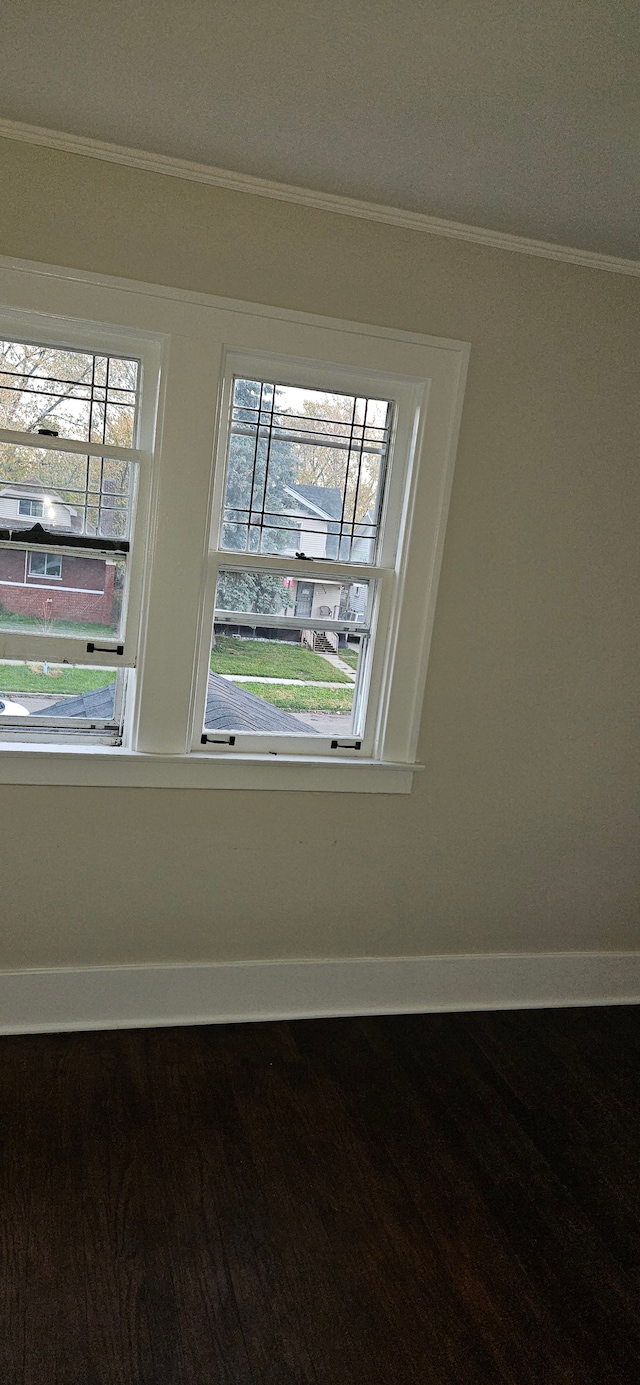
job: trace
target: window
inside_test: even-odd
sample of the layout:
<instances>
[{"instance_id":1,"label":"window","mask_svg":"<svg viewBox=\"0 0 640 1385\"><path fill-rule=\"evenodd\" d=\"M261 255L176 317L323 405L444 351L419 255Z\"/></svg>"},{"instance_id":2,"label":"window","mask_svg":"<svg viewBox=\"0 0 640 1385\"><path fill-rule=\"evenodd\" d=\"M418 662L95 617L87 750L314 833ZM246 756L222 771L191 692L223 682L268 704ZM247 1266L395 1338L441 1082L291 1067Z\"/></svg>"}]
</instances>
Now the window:
<instances>
[{"instance_id":1,"label":"window","mask_svg":"<svg viewBox=\"0 0 640 1385\"><path fill-rule=\"evenodd\" d=\"M318 388L313 370L292 359L278 377L265 375L270 363L237 361L243 373L233 373L231 360L225 389L228 411L218 456L223 481L221 515L214 511L211 556L215 600L201 744L245 750L322 754L349 751L366 756L373 742L372 676L376 647L385 643L399 541L400 496L407 478L406 452L395 454L398 416L410 403L398 381L370 380L357 371L334 370L330 383Z\"/></svg>"},{"instance_id":2,"label":"window","mask_svg":"<svg viewBox=\"0 0 640 1385\"><path fill-rule=\"evenodd\" d=\"M30 576L46 578L62 579L62 559L60 555L31 551L28 556L28 571Z\"/></svg>"},{"instance_id":3,"label":"window","mask_svg":"<svg viewBox=\"0 0 640 1385\"><path fill-rule=\"evenodd\" d=\"M22 516L41 517L43 514L43 502L30 499L20 499L18 505L18 513Z\"/></svg>"},{"instance_id":4,"label":"window","mask_svg":"<svg viewBox=\"0 0 640 1385\"><path fill-rule=\"evenodd\" d=\"M145 502L138 472L148 458L138 446L142 366L146 347L140 353L113 349L110 330L65 328L58 339L59 322L46 323L47 335L29 334L29 319L24 334L3 334L0 343L0 694L6 704L0 727L3 740L121 744L127 687L137 660L141 578L144 565L143 538ZM64 339L69 334L89 337L91 348ZM111 665L109 679L113 684L105 699L104 664ZM24 710L12 720L13 693ZM72 696L75 691L85 700L81 713Z\"/></svg>"},{"instance_id":5,"label":"window","mask_svg":"<svg viewBox=\"0 0 640 1385\"><path fill-rule=\"evenodd\" d=\"M465 345L227 302L0 261L0 568L0 779L11 781L406 792L411 788L429 639L468 349Z\"/></svg>"}]
</instances>

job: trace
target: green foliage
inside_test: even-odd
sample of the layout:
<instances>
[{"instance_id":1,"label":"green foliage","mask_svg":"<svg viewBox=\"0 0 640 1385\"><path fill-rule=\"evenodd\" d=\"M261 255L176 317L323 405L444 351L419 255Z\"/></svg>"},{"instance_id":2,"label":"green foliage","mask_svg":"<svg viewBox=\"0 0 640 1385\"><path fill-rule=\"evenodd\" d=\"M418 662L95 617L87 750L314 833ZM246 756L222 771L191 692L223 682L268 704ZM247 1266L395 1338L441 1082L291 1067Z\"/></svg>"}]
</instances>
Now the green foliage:
<instances>
[{"instance_id":1,"label":"green foliage","mask_svg":"<svg viewBox=\"0 0 640 1385\"><path fill-rule=\"evenodd\" d=\"M333 667L327 660L298 644L265 640L252 640L223 635L218 637L211 658L211 669L216 673L250 675L258 677L290 678L335 683L350 683L348 675Z\"/></svg>"},{"instance_id":2,"label":"green foliage","mask_svg":"<svg viewBox=\"0 0 640 1385\"><path fill-rule=\"evenodd\" d=\"M256 437L256 429L249 426L257 423L261 399L261 386L259 382L239 379L235 381L234 396L235 431L230 435L223 532L223 547L246 552L247 542L246 522L253 516L257 523L249 529L249 552L276 553L291 545L292 531L275 523L269 528L269 519L292 507L285 488L295 482L297 473L296 449L289 443L276 438ZM262 408L270 408L273 392L272 386L263 386L262 391ZM267 526L261 535L258 523L263 508L268 513L265 517ZM248 425L246 435L239 431L243 424Z\"/></svg>"},{"instance_id":3,"label":"green foliage","mask_svg":"<svg viewBox=\"0 0 640 1385\"><path fill-rule=\"evenodd\" d=\"M250 571L236 572L221 570L219 576L216 603L219 608L232 611L244 611L263 614L283 613L288 594L282 583L282 576Z\"/></svg>"},{"instance_id":4,"label":"green foliage","mask_svg":"<svg viewBox=\"0 0 640 1385\"><path fill-rule=\"evenodd\" d=\"M132 442L133 407L84 399L94 375L97 386L105 380L106 359L86 353L0 340L0 427L36 434L40 426L57 429L61 437L102 439L103 433L107 442L127 446ZM75 509L87 533L100 532L122 536L126 531L131 469L126 461L104 461L67 452L3 444L0 448L0 488L9 483L37 481ZM137 366L132 360L110 361L110 398L115 401L134 398L120 393L120 389L135 390ZM104 494L102 514L99 508L100 491ZM60 383L52 385L45 377L51 376ZM62 522L57 513L51 523ZM85 494L89 491L85 514Z\"/></svg>"}]
</instances>

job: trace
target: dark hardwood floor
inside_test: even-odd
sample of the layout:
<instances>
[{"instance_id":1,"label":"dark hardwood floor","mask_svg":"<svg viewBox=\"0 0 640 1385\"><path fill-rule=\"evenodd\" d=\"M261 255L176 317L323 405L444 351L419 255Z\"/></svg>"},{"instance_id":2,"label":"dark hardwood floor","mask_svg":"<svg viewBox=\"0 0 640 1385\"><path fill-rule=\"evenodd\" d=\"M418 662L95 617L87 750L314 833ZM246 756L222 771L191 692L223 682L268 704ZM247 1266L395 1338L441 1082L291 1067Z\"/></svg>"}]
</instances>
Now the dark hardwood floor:
<instances>
[{"instance_id":1,"label":"dark hardwood floor","mask_svg":"<svg viewBox=\"0 0 640 1385\"><path fill-rule=\"evenodd\" d=\"M3 1385L426 1385L639 1385L640 1367L640 1009L625 1008L423 1016L0 1038L0 1231Z\"/></svg>"}]
</instances>

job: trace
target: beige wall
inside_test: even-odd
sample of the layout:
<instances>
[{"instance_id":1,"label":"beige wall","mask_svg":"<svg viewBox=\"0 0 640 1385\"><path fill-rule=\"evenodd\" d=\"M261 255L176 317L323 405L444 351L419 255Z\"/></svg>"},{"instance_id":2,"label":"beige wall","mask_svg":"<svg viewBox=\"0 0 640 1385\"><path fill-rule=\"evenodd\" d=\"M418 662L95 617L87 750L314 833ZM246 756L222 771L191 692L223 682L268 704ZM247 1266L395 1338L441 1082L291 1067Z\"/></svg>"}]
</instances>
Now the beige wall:
<instances>
[{"instance_id":1,"label":"beige wall","mask_svg":"<svg viewBox=\"0 0 640 1385\"><path fill-rule=\"evenodd\" d=\"M7 141L0 141L0 253L468 340L472 357L439 596L421 740L425 770L410 797L0 787L2 933L0 967L176 960L640 947L637 783L638 609L638 338L640 280L458 242L234 193Z\"/></svg>"}]
</instances>

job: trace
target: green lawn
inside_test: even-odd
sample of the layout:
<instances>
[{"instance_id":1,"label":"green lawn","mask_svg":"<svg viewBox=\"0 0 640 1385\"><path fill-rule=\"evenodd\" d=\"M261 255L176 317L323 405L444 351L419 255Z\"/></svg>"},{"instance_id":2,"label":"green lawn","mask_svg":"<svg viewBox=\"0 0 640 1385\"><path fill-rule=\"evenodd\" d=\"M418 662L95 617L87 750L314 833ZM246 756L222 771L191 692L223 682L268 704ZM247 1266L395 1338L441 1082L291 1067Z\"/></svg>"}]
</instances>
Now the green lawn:
<instances>
[{"instance_id":1,"label":"green lawn","mask_svg":"<svg viewBox=\"0 0 640 1385\"><path fill-rule=\"evenodd\" d=\"M350 649L341 649L339 651L339 657L353 669L357 671L359 656L358 652Z\"/></svg>"},{"instance_id":2,"label":"green lawn","mask_svg":"<svg viewBox=\"0 0 640 1385\"><path fill-rule=\"evenodd\" d=\"M276 677L336 683L350 683L348 676L317 654L297 644L267 640L253 640L232 636L218 635L211 657L211 668L215 673L252 675L259 677Z\"/></svg>"},{"instance_id":3,"label":"green lawn","mask_svg":"<svg viewBox=\"0 0 640 1385\"><path fill-rule=\"evenodd\" d=\"M324 711L334 713L347 713L351 711L353 696L353 687L344 690L330 688L282 686L247 682L238 686L277 707L294 712Z\"/></svg>"},{"instance_id":4,"label":"green lawn","mask_svg":"<svg viewBox=\"0 0 640 1385\"><path fill-rule=\"evenodd\" d=\"M0 630L23 631L31 633L35 630L40 633L61 636L85 636L102 638L113 641L116 637L117 631L113 626L102 624L80 623L56 619L50 622L42 620L38 617L6 612L0 609Z\"/></svg>"},{"instance_id":5,"label":"green lawn","mask_svg":"<svg viewBox=\"0 0 640 1385\"><path fill-rule=\"evenodd\" d=\"M43 674L41 663L33 662L29 665L0 665L0 692L5 693L42 693L48 695L57 696L64 693L77 694L100 688L114 681L114 671L109 669L102 670L89 668L63 667L59 665L50 665L50 674Z\"/></svg>"}]
</instances>

